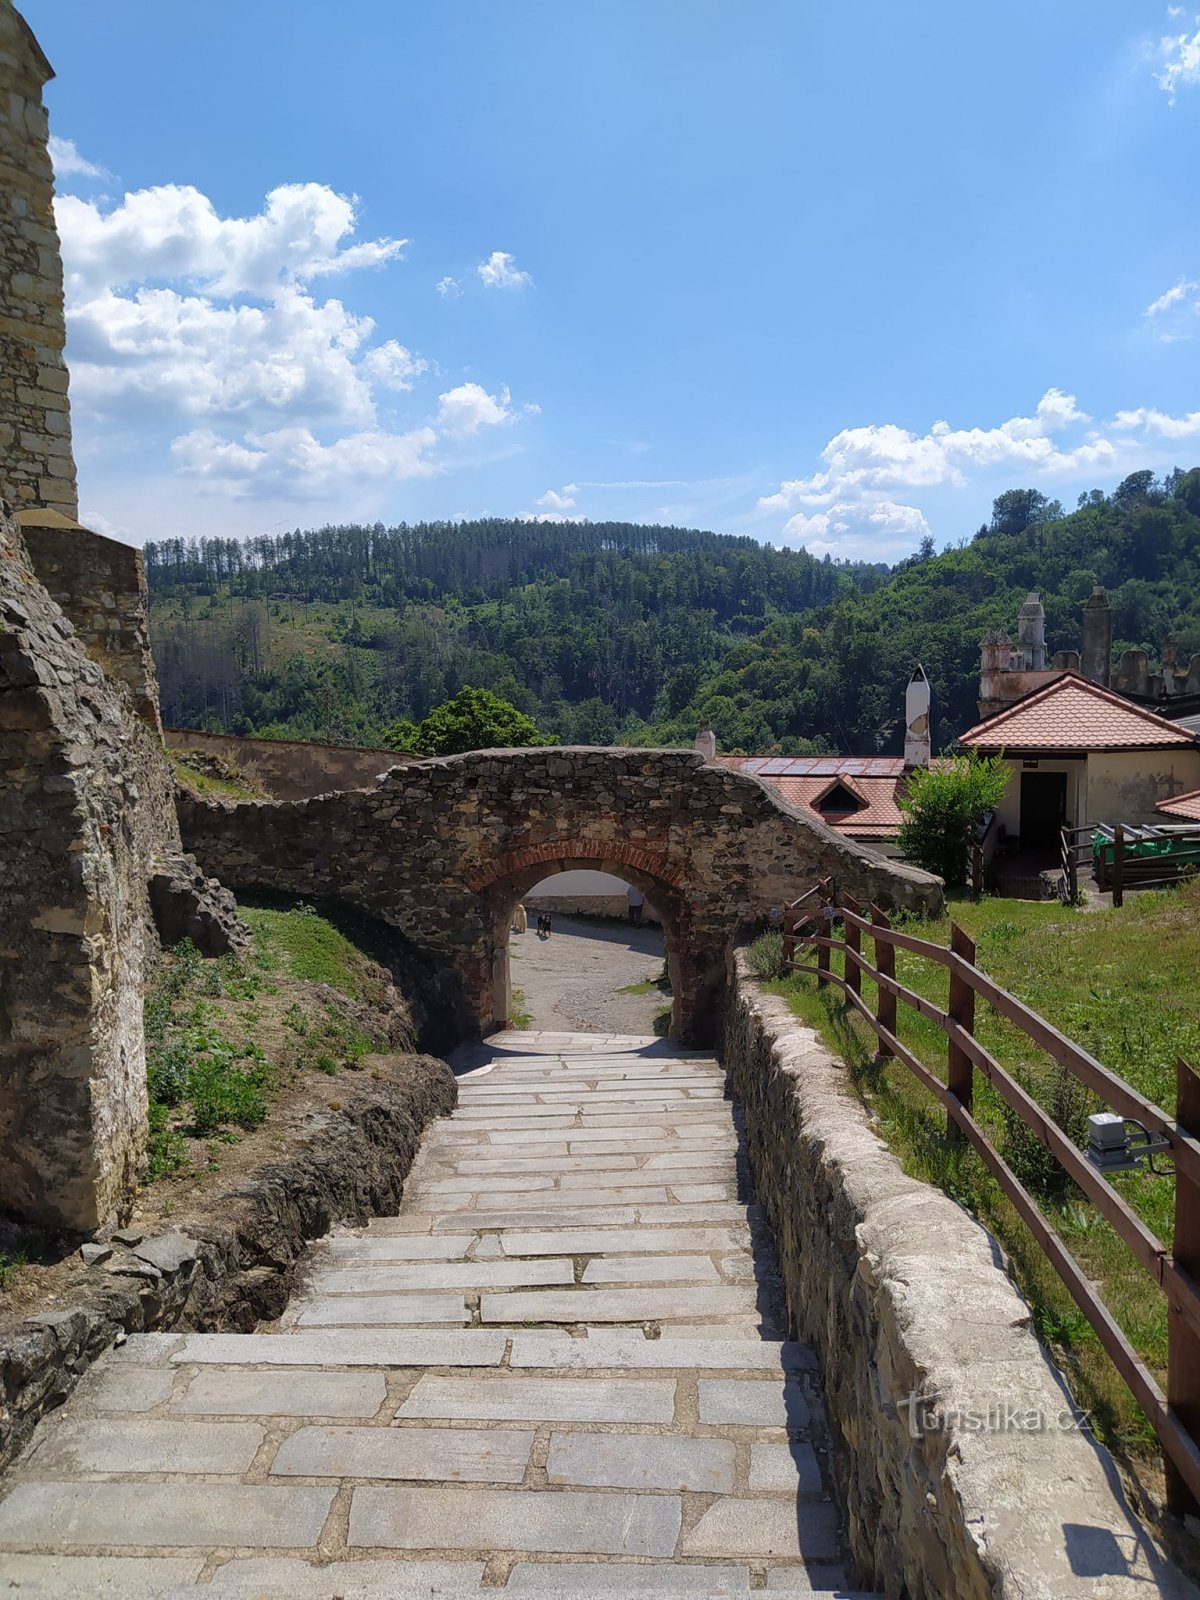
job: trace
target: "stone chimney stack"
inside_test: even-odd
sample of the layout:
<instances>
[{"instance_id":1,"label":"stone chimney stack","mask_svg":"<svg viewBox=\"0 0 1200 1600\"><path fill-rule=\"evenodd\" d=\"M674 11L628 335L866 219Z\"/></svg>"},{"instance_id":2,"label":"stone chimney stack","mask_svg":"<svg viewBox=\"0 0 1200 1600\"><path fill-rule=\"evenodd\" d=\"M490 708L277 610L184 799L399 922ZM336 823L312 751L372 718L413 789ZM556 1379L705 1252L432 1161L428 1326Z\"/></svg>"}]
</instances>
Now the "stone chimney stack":
<instances>
[{"instance_id":1,"label":"stone chimney stack","mask_svg":"<svg viewBox=\"0 0 1200 1600\"><path fill-rule=\"evenodd\" d=\"M905 718L906 724L904 758L906 767L929 766L931 751L930 716L931 693L930 685L921 665L918 663L906 688L905 703Z\"/></svg>"},{"instance_id":2,"label":"stone chimney stack","mask_svg":"<svg viewBox=\"0 0 1200 1600\"><path fill-rule=\"evenodd\" d=\"M1018 613L1017 653L1024 671L1043 671L1046 665L1045 622L1044 609L1037 592L1031 592Z\"/></svg>"},{"instance_id":3,"label":"stone chimney stack","mask_svg":"<svg viewBox=\"0 0 1200 1600\"><path fill-rule=\"evenodd\" d=\"M1083 608L1081 667L1085 677L1103 687L1110 685L1112 638L1112 611L1104 587L1097 585Z\"/></svg>"},{"instance_id":4,"label":"stone chimney stack","mask_svg":"<svg viewBox=\"0 0 1200 1600\"><path fill-rule=\"evenodd\" d=\"M715 733L710 724L706 723L700 727L695 739L694 749L703 756L705 761L712 761L716 755L717 743Z\"/></svg>"}]
</instances>

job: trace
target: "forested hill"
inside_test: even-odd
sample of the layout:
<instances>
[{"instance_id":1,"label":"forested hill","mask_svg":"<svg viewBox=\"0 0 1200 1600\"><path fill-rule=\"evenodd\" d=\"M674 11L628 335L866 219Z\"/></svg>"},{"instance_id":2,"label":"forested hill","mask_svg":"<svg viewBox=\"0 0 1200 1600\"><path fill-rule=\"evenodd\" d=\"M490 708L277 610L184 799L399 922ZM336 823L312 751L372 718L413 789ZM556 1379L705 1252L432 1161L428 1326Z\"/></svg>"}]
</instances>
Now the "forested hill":
<instances>
[{"instance_id":1,"label":"forested hill","mask_svg":"<svg viewBox=\"0 0 1200 1600\"><path fill-rule=\"evenodd\" d=\"M931 545L896 567L841 564L710 532L612 523L540 523L515 520L337 527L248 540L166 541L146 547L155 651L168 723L249 733L371 744L397 719L419 720L466 684L493 689L565 742L691 743L698 723L710 720L724 750L894 752L901 748L903 688L915 662L921 660L933 684L935 745L943 746L974 719L979 639L989 628L1014 628L1018 606L1033 587L1044 595L1050 649L1079 647L1079 609L1096 582L1106 585L1113 603L1115 645L1157 651L1168 637L1185 652L1200 651L1200 474L1200 469L1156 481L1149 472L1133 474L1110 497L1094 490L1070 515L1036 491L1014 490L996 500L991 523L939 555Z\"/></svg>"}]
</instances>

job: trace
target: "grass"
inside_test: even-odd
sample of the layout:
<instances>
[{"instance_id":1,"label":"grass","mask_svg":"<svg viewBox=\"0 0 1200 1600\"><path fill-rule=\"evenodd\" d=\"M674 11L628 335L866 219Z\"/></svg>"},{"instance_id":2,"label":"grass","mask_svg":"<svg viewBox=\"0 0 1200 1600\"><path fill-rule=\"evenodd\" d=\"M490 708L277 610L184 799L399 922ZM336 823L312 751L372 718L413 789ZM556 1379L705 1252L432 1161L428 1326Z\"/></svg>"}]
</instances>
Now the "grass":
<instances>
[{"instance_id":1,"label":"grass","mask_svg":"<svg viewBox=\"0 0 1200 1600\"><path fill-rule=\"evenodd\" d=\"M951 917L976 941L979 967L1168 1112L1174 1110L1175 1059L1181 1056L1200 1066L1200 1022L1195 1001L1195 974L1200 971L1200 882L1179 889L1137 895L1121 910L1082 912L1057 905L996 899L952 904L945 917L919 925L919 936L947 946ZM819 992L809 976L774 977L781 952L779 934L768 934L751 949L756 970L846 1061L856 1090L908 1173L938 1185L983 1221L1001 1242L1017 1284L1033 1309L1035 1323L1098 1434L1130 1463L1157 1463L1156 1437L1069 1295L986 1168L969 1147L946 1140L944 1110L900 1064L875 1060L875 1036L831 985ZM1059 1232L1160 1384L1165 1380L1167 1319L1166 1302L1109 1226L1008 1110L991 1086L975 1074L975 1112L986 1131ZM1101 1105L1014 1027L977 1001L976 1036L1081 1146L1086 1141L1086 1116ZM1114 1178L1113 1184L1166 1246L1173 1234L1174 1179L1139 1171ZM938 1027L901 1004L898 1029L905 1044L945 1079L946 1040ZM923 958L897 950L897 979L945 1009L949 975ZM873 1007L876 987L864 976L863 997Z\"/></svg>"},{"instance_id":2,"label":"grass","mask_svg":"<svg viewBox=\"0 0 1200 1600\"><path fill-rule=\"evenodd\" d=\"M385 997L389 977L367 950L311 907L294 904L240 908L255 937L249 954L206 961L188 940L164 956L144 1003L150 1119L145 1181L152 1182L212 1165L221 1146L264 1124L276 1094L308 1069L333 1076L387 1043L382 1025L377 1033L355 1019ZM344 1010L340 997L355 1004Z\"/></svg>"},{"instance_id":3,"label":"grass","mask_svg":"<svg viewBox=\"0 0 1200 1600\"><path fill-rule=\"evenodd\" d=\"M509 1027L518 1030L528 1030L532 1022L532 1014L528 1008L528 1002L523 990L517 987L512 987L509 1010Z\"/></svg>"},{"instance_id":4,"label":"grass","mask_svg":"<svg viewBox=\"0 0 1200 1600\"><path fill-rule=\"evenodd\" d=\"M164 747L164 751L180 783L196 795L239 800L255 800L263 798L260 791L234 779L221 777L199 769L191 764L188 751Z\"/></svg>"}]
</instances>

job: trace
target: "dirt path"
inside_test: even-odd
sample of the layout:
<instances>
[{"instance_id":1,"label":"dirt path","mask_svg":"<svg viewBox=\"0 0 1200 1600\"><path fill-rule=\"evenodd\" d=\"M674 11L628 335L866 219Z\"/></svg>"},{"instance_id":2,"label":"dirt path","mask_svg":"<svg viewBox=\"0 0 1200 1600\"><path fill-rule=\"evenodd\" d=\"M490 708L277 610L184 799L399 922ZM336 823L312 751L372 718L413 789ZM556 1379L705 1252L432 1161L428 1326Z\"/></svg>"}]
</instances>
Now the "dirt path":
<instances>
[{"instance_id":1,"label":"dirt path","mask_svg":"<svg viewBox=\"0 0 1200 1600\"><path fill-rule=\"evenodd\" d=\"M655 1016L671 1003L656 987L645 994L618 993L622 988L656 978L663 967L664 943L661 929L649 927L637 929L596 921L556 916L552 937L539 940L533 920L526 934L510 936L512 983L523 993L532 1029L652 1035Z\"/></svg>"}]
</instances>

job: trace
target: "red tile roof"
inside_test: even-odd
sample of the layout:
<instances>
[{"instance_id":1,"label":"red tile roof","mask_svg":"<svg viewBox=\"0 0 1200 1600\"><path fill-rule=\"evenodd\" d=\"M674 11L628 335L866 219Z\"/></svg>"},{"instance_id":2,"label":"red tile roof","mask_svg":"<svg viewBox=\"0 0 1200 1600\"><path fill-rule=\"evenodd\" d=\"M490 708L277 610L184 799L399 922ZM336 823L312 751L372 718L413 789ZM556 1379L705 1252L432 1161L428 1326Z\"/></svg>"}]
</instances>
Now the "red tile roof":
<instances>
[{"instance_id":1,"label":"red tile roof","mask_svg":"<svg viewBox=\"0 0 1200 1600\"><path fill-rule=\"evenodd\" d=\"M1176 796L1157 803L1156 809L1163 814L1183 819L1200 821L1200 789Z\"/></svg>"},{"instance_id":2,"label":"red tile roof","mask_svg":"<svg viewBox=\"0 0 1200 1600\"><path fill-rule=\"evenodd\" d=\"M903 819L896 799L903 790L905 766L902 758L870 757L766 757L718 756L714 763L755 775L795 807L810 810L837 831L856 837L884 839L894 837ZM818 803L838 781L865 802L859 809L841 812L821 811Z\"/></svg>"},{"instance_id":3,"label":"red tile roof","mask_svg":"<svg viewBox=\"0 0 1200 1600\"><path fill-rule=\"evenodd\" d=\"M1186 729L1070 671L1052 683L1025 696L1011 706L988 717L960 737L959 745L983 751L1006 749L1014 751L1041 750L1096 751L1196 745L1197 737Z\"/></svg>"}]
</instances>

